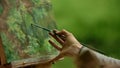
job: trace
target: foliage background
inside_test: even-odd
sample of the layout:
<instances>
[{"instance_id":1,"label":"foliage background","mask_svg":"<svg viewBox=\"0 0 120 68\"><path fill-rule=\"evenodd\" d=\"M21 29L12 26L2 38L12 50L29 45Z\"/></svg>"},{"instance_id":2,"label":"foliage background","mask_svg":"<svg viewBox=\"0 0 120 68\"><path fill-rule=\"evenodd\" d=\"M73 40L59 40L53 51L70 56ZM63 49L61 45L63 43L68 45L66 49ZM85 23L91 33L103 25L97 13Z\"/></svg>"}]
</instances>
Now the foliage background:
<instances>
[{"instance_id":1,"label":"foliage background","mask_svg":"<svg viewBox=\"0 0 120 68\"><path fill-rule=\"evenodd\" d=\"M80 42L90 45L105 52L109 56L111 56L115 58L120 58L120 51L119 47L120 41L120 0L52 0L53 7L54 11L54 13L57 23L59 29L65 29L73 33ZM54 68L74 68L73 62L70 58L66 58L65 60L58 62L52 67Z\"/></svg>"}]
</instances>

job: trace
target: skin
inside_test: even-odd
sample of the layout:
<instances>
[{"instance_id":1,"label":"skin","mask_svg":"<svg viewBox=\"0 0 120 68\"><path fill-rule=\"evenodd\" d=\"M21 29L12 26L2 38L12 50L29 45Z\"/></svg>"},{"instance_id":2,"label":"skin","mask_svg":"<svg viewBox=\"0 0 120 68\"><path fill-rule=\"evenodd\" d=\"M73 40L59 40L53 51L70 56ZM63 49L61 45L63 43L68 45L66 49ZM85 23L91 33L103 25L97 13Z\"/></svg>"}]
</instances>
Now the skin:
<instances>
[{"instance_id":1,"label":"skin","mask_svg":"<svg viewBox=\"0 0 120 68\"><path fill-rule=\"evenodd\" d=\"M76 39L73 34L65 30L60 31L56 30L54 30L48 34L53 37L56 41L60 43L60 45L58 45L54 42L51 40L49 40L49 43L59 51L59 55L54 58L53 59L42 64L35 65L34 68L52 68L52 63L53 63L61 59L62 58L67 57L65 56L72 57L75 61L76 67L79 68L108 68L106 67L100 67L99 62L96 57L95 55L88 51L84 51L86 52L82 55L82 53L80 57L79 54L79 52L82 47L82 46Z\"/></svg>"},{"instance_id":2,"label":"skin","mask_svg":"<svg viewBox=\"0 0 120 68\"><path fill-rule=\"evenodd\" d=\"M84 51L86 52L82 55L81 53L81 57L79 53L81 48L82 48L83 45L80 44L74 36L73 34L65 30L60 31L56 30L52 30L54 31L49 33L55 40L61 44L61 47L55 43L51 40L49 40L49 43L54 47L60 52L59 55L50 61L49 60L50 63L55 62L62 58L66 56L71 57L75 60L75 64L77 68L100 68L99 62L96 57L95 55L88 51Z\"/></svg>"},{"instance_id":3,"label":"skin","mask_svg":"<svg viewBox=\"0 0 120 68\"><path fill-rule=\"evenodd\" d=\"M60 31L56 30L52 30L54 31L49 33L55 40L61 44L61 47L55 43L51 40L49 40L49 43L54 47L60 52L58 56L51 60L50 62L55 62L60 59L66 56L73 57L71 58L76 58L78 56L79 50L80 50L82 46L76 39L73 35L73 34L65 30Z\"/></svg>"},{"instance_id":4,"label":"skin","mask_svg":"<svg viewBox=\"0 0 120 68\"><path fill-rule=\"evenodd\" d=\"M60 46L56 44L56 43L51 40L49 40L49 43L54 47L60 52L58 56L57 56L53 59L45 63L41 64L35 67L37 68L38 67L47 68L51 68L52 67L52 63L56 62L57 61L66 56L68 56L74 58L78 58L76 57L80 54L78 54L80 49L81 49L82 46L76 39L73 35L73 34L65 30L60 31L56 30L54 30L48 34L53 37L55 40L61 44Z\"/></svg>"}]
</instances>

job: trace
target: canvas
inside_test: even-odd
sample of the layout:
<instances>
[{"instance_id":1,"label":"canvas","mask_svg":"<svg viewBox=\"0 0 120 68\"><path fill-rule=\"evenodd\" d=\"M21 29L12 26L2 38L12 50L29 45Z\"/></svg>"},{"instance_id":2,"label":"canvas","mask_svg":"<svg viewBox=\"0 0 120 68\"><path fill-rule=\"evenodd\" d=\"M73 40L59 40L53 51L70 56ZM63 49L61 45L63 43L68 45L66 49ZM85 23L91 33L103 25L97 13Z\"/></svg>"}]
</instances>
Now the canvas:
<instances>
[{"instance_id":1,"label":"canvas","mask_svg":"<svg viewBox=\"0 0 120 68\"><path fill-rule=\"evenodd\" d=\"M39 59L43 58L42 59L42 60L47 59L45 58L51 57L57 54L56 50L48 43L48 40L52 38L48 35L48 32L42 29L35 26L31 26L31 24L33 24L47 28L51 30L56 28L56 26L55 22L53 18L52 11L52 6L49 0L1 0L0 3L0 33L2 40L2 42L5 53L7 60L8 63L15 63L20 62L21 64L23 63L32 62L30 63L39 62Z\"/></svg>"}]
</instances>

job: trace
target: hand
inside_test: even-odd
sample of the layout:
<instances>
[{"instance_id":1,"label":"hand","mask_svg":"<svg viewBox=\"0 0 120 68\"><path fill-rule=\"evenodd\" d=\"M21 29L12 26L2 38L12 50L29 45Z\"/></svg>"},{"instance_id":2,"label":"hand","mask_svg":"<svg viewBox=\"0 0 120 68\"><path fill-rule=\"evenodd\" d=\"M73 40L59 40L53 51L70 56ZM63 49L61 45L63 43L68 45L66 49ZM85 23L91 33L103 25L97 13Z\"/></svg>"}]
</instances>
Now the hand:
<instances>
[{"instance_id":1,"label":"hand","mask_svg":"<svg viewBox=\"0 0 120 68\"><path fill-rule=\"evenodd\" d=\"M59 60L59 59L64 57L65 56L76 57L78 55L79 51L82 46L76 39L73 35L73 34L65 30L60 31L56 30L52 30L54 31L49 33L54 39L57 39L55 40L61 44L61 47L56 44L51 40L49 40L49 43L59 51L60 51L59 55L55 58L52 60L50 61L53 62Z\"/></svg>"}]
</instances>

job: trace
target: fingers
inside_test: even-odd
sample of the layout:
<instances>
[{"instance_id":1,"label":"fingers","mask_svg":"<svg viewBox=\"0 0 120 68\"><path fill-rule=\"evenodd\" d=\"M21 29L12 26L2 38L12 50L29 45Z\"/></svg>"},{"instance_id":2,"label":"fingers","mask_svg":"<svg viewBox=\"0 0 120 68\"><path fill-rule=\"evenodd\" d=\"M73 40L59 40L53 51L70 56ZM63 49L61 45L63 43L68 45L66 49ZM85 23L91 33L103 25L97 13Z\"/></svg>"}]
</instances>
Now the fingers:
<instances>
[{"instance_id":1,"label":"fingers","mask_svg":"<svg viewBox=\"0 0 120 68\"><path fill-rule=\"evenodd\" d=\"M53 30L53 32L57 32L55 33L59 35L63 35L66 36L71 35L71 33L64 29L61 31Z\"/></svg>"},{"instance_id":2,"label":"fingers","mask_svg":"<svg viewBox=\"0 0 120 68\"><path fill-rule=\"evenodd\" d=\"M59 31L55 29L54 28L53 32L48 33L53 37L59 42L61 43L66 40L67 36L73 35L71 33L65 30Z\"/></svg>"},{"instance_id":3,"label":"fingers","mask_svg":"<svg viewBox=\"0 0 120 68\"><path fill-rule=\"evenodd\" d=\"M51 32L49 34L57 41L62 45L64 44L64 40L63 40Z\"/></svg>"},{"instance_id":4,"label":"fingers","mask_svg":"<svg viewBox=\"0 0 120 68\"><path fill-rule=\"evenodd\" d=\"M58 34L60 31L54 29L53 32L55 35L64 41L66 40L66 36L63 34Z\"/></svg>"},{"instance_id":5,"label":"fingers","mask_svg":"<svg viewBox=\"0 0 120 68\"><path fill-rule=\"evenodd\" d=\"M49 40L49 43L58 50L61 51L62 49L58 46L51 40Z\"/></svg>"}]
</instances>

